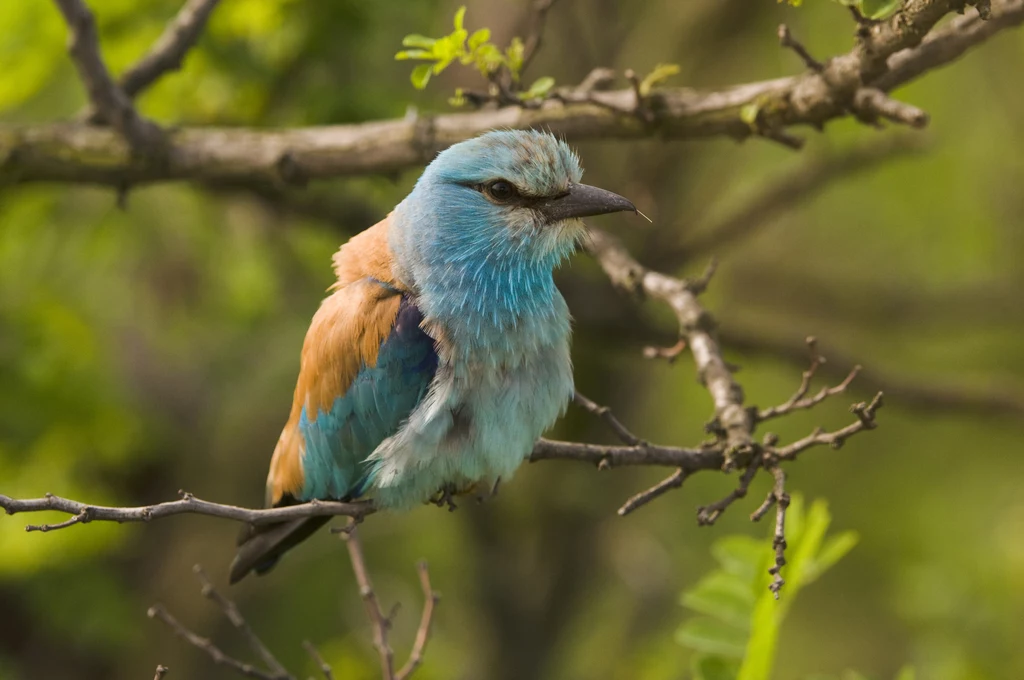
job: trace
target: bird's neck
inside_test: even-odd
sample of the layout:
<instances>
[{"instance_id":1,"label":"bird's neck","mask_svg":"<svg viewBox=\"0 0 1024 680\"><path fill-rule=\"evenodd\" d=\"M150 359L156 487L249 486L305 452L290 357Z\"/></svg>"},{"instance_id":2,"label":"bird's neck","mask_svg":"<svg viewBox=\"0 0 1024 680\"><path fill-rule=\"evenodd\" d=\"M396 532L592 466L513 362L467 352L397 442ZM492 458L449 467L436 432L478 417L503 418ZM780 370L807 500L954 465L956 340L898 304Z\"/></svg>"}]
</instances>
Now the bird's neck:
<instances>
[{"instance_id":1,"label":"bird's neck","mask_svg":"<svg viewBox=\"0 0 1024 680\"><path fill-rule=\"evenodd\" d=\"M507 226L477 222L462 229L433 230L423 227L415 231L409 230L408 216L396 209L394 226L401 230L392 240L398 274L414 290L427 327L434 328L454 354L466 358L507 363L510 357L523 356L566 341L569 334L568 307L553 281L553 269L564 256L560 253L538 258L527 242L509 239Z\"/></svg>"}]
</instances>

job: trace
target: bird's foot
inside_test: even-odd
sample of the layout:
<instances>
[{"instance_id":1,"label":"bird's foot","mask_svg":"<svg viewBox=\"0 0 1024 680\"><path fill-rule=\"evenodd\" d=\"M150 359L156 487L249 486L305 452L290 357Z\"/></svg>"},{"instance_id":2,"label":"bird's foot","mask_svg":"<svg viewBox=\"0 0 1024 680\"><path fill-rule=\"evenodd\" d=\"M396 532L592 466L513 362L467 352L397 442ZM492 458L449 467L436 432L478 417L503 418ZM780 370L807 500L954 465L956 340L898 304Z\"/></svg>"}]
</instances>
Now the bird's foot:
<instances>
[{"instance_id":1,"label":"bird's foot","mask_svg":"<svg viewBox=\"0 0 1024 680\"><path fill-rule=\"evenodd\" d=\"M428 501L440 507L447 507L450 513L455 511L458 507L453 498L460 493L459 489L452 483L448 483L441 487Z\"/></svg>"}]
</instances>

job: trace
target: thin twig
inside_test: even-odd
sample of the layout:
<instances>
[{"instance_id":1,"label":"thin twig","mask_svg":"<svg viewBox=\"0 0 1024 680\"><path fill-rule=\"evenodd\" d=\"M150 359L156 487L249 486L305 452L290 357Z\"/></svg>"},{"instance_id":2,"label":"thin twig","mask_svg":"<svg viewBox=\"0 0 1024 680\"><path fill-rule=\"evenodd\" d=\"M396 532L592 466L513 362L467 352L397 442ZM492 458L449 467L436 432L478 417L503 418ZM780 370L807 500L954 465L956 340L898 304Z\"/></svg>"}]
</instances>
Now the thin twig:
<instances>
[{"instance_id":1,"label":"thin twig","mask_svg":"<svg viewBox=\"0 0 1024 680\"><path fill-rule=\"evenodd\" d=\"M573 398L574 402L585 410L603 420L622 442L630 446L636 447L640 447L644 446L644 442L625 427L615 416L609 407L605 406L600 406L579 392L575 392Z\"/></svg>"},{"instance_id":2,"label":"thin twig","mask_svg":"<svg viewBox=\"0 0 1024 680\"><path fill-rule=\"evenodd\" d=\"M384 680L394 680L393 651L389 645L388 638L391 622L383 613L373 588L366 565L361 544L355 526L349 532L340 535L346 544L358 587L371 623L373 634L373 643L379 654L382 673Z\"/></svg>"},{"instance_id":3,"label":"thin twig","mask_svg":"<svg viewBox=\"0 0 1024 680\"><path fill-rule=\"evenodd\" d=\"M534 0L531 6L531 13L529 26L524 43L522 63L519 72L524 72L538 52L541 44L548 13L557 0Z\"/></svg>"},{"instance_id":4,"label":"thin twig","mask_svg":"<svg viewBox=\"0 0 1024 680\"><path fill-rule=\"evenodd\" d=\"M785 489L786 476L784 471L776 465L771 470L776 482L773 488L774 502L776 510L776 521L772 545L775 552L775 558L773 566L769 569L769 573L773 575L773 580L769 587L775 598L779 600L779 593L785 582L781 575L782 567L786 564L785 551L787 544L785 538L785 525L786 511L790 503L790 498Z\"/></svg>"},{"instance_id":5,"label":"thin twig","mask_svg":"<svg viewBox=\"0 0 1024 680\"><path fill-rule=\"evenodd\" d=\"M760 459L754 459L744 472L737 487L725 497L708 505L699 507L697 515L698 526L711 526L732 503L746 496L750 485L760 467Z\"/></svg>"},{"instance_id":6,"label":"thin twig","mask_svg":"<svg viewBox=\"0 0 1024 680\"><path fill-rule=\"evenodd\" d=\"M234 602L216 590L200 565L196 564L193 568L194 573L201 584L201 592L204 597L216 603L230 622L245 638L250 647L263 661L275 678L290 678L289 673L254 632L240 612Z\"/></svg>"},{"instance_id":7,"label":"thin twig","mask_svg":"<svg viewBox=\"0 0 1024 680\"><path fill-rule=\"evenodd\" d=\"M157 618L171 628L174 633L191 645L206 653L215 664L226 666L247 677L256 678L260 680L280 680L276 676L252 665L234 658L226 654L212 643L209 639L200 636L187 629L160 604L151 607L146 614L151 618Z\"/></svg>"},{"instance_id":8,"label":"thin twig","mask_svg":"<svg viewBox=\"0 0 1024 680\"><path fill-rule=\"evenodd\" d=\"M26 527L27 531L49 531L91 521L142 522L178 514L198 514L257 524L261 524L314 516L347 516L361 519L375 511L372 503L366 501L347 503L317 501L279 508L249 509L201 500L188 493L183 493L180 500L135 507L116 507L91 505L49 494L42 498L18 500L0 493L0 506L10 515L21 512L57 511L75 516L61 523Z\"/></svg>"},{"instance_id":9,"label":"thin twig","mask_svg":"<svg viewBox=\"0 0 1024 680\"><path fill-rule=\"evenodd\" d=\"M813 71L820 72L824 70L825 65L815 59L808 51L803 44L794 38L789 28L786 24L781 24L778 28L778 35L781 46L792 50L799 56L807 67Z\"/></svg>"},{"instance_id":10,"label":"thin twig","mask_svg":"<svg viewBox=\"0 0 1024 680\"><path fill-rule=\"evenodd\" d=\"M167 72L180 69L185 55L198 40L219 0L187 0L172 21L168 23L163 32L144 57L126 71L120 78L121 89L128 97L133 97L140 93Z\"/></svg>"},{"instance_id":11,"label":"thin twig","mask_svg":"<svg viewBox=\"0 0 1024 680\"><path fill-rule=\"evenodd\" d=\"M618 509L617 514L621 517L629 514L671 490L681 487L689 473L680 467L668 477L650 488L631 497Z\"/></svg>"},{"instance_id":12,"label":"thin twig","mask_svg":"<svg viewBox=\"0 0 1024 680\"><path fill-rule=\"evenodd\" d=\"M405 680L411 676L422 663L427 644L430 636L434 611L440 596L432 587L427 562L421 561L417 566L421 585L424 595L424 604L414 643L408 660L395 675L396 680Z\"/></svg>"},{"instance_id":13,"label":"thin twig","mask_svg":"<svg viewBox=\"0 0 1024 680\"><path fill-rule=\"evenodd\" d=\"M310 641L303 641L302 645L321 671L324 676L325 680L334 680L333 671L332 667L325 661L317 649Z\"/></svg>"},{"instance_id":14,"label":"thin twig","mask_svg":"<svg viewBox=\"0 0 1024 680\"><path fill-rule=\"evenodd\" d=\"M786 415L796 410L812 408L829 397L845 392L861 370L859 365L855 366L841 382L833 387L823 387L814 397L806 397L813 379L821 365L825 363L825 358L818 352L816 338L809 336L806 340L811 356L811 362L809 368L803 372L801 382L796 392L784 403L780 405L761 410L758 414L757 421L761 422Z\"/></svg>"},{"instance_id":15,"label":"thin twig","mask_svg":"<svg viewBox=\"0 0 1024 680\"><path fill-rule=\"evenodd\" d=\"M163 665L158 665L155 671L154 680L162 680L169 671L169 668Z\"/></svg>"}]
</instances>

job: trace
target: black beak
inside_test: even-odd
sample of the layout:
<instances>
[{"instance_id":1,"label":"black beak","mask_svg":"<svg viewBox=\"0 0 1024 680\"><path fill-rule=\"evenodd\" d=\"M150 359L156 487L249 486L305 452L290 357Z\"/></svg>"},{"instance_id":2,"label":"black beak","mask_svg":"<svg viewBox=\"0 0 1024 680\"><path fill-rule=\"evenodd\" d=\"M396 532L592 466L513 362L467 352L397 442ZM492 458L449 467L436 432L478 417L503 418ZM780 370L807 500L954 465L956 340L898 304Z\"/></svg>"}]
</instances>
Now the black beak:
<instances>
[{"instance_id":1,"label":"black beak","mask_svg":"<svg viewBox=\"0 0 1024 680\"><path fill-rule=\"evenodd\" d=\"M618 194L595 187L583 184L570 184L568 193L562 196L545 200L535 206L551 223L566 219L593 216L623 211L637 212L633 203Z\"/></svg>"}]
</instances>

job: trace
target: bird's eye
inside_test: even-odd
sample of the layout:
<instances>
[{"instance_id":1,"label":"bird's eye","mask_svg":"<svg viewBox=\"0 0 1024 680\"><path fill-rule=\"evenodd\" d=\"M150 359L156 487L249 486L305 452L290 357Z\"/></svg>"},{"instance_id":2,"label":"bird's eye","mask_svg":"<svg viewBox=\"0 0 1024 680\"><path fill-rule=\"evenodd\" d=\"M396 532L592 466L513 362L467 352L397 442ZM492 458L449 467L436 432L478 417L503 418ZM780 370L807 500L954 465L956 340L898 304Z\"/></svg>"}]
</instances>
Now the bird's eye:
<instances>
[{"instance_id":1,"label":"bird's eye","mask_svg":"<svg viewBox=\"0 0 1024 680\"><path fill-rule=\"evenodd\" d=\"M503 180L497 180L490 183L485 186L485 191L489 197L498 202L505 202L515 198L518 194L515 188L510 182Z\"/></svg>"}]
</instances>

